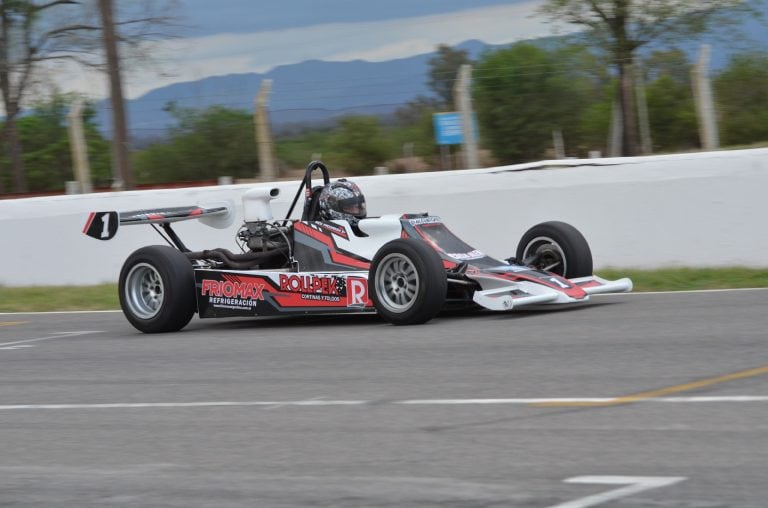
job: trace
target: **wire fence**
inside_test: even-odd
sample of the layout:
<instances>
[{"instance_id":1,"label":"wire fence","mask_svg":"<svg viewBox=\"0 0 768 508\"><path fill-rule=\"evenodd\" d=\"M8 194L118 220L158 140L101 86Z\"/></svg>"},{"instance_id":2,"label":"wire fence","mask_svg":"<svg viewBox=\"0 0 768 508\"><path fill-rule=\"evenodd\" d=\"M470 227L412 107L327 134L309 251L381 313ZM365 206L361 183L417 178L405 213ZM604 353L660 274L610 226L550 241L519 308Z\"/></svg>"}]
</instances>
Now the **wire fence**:
<instances>
[{"instance_id":1,"label":"wire fence","mask_svg":"<svg viewBox=\"0 0 768 508\"><path fill-rule=\"evenodd\" d=\"M354 72L353 63L345 72L299 75L274 80L269 109L277 157L283 171L289 171L319 153L344 166L353 167L356 159L368 170L388 164L393 171L405 168L444 169L444 150L435 143L431 114L453 109L427 85L431 78L450 90L455 83L455 73L430 73L426 60L385 71ZM618 88L613 65L599 58L551 58L545 62L526 65L518 63L498 64L484 57L474 69L473 88L485 163L506 163L553 156L553 131L561 131L567 157L607 151ZM210 78L153 91L127 103L134 166L142 185L197 181L212 182L220 176L245 177L257 175L259 166L253 122L253 103L261 82L260 74ZM686 59L682 58L674 76L664 69L676 67L674 61L641 74L637 84L644 85L655 151L698 149L698 129L691 84ZM67 121L61 114L55 120L59 125L42 127L39 112L30 111L19 118L24 163L31 189L37 192L60 192L73 173L66 130ZM112 137L110 104L105 101L93 101L94 113L89 120L88 153L97 187L108 188L112 177L108 140ZM719 87L718 114L726 140L749 143L768 138L768 132L755 126L740 130L726 120L741 113L723 98L740 94L729 89L726 68L713 73ZM6 142L0 162L0 182L6 197L13 190L14 176ZM768 76L751 76L758 80L743 83L745 94L759 82L768 87ZM362 116L376 117L374 124L345 122L341 119ZM756 115L768 110L768 99L750 105Z\"/></svg>"}]
</instances>

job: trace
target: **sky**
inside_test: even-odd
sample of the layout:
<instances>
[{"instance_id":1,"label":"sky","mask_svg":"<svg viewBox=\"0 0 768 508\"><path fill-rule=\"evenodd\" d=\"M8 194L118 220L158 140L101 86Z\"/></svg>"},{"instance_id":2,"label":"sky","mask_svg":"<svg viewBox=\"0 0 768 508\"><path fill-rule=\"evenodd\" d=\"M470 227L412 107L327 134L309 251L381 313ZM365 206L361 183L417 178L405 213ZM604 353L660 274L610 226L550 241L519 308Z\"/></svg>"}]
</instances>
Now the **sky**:
<instances>
[{"instance_id":1,"label":"sky","mask_svg":"<svg viewBox=\"0 0 768 508\"><path fill-rule=\"evenodd\" d=\"M181 25L178 38L152 45L153 65L127 74L125 84L127 98L136 98L155 88L178 82L192 81L214 75L268 71L277 66L310 60L343 61L355 60L382 61L431 52L440 43L453 45L473 38L491 44L504 44L553 34L554 26L534 13L543 0L214 0L176 0ZM59 87L66 91L78 91L92 98L104 98L107 86L102 76L88 74L79 70L65 73L60 79Z\"/></svg>"}]
</instances>

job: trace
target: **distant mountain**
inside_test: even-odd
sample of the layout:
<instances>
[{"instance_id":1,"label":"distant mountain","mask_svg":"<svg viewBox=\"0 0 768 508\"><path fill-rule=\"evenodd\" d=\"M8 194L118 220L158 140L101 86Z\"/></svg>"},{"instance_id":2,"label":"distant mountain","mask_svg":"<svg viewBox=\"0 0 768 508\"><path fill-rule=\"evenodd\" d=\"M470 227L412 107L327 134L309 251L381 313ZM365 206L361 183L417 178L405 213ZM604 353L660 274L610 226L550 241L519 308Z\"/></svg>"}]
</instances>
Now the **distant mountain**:
<instances>
[{"instance_id":1,"label":"distant mountain","mask_svg":"<svg viewBox=\"0 0 768 508\"><path fill-rule=\"evenodd\" d=\"M301 63L276 67L265 74L251 73L208 77L192 82L177 83L153 90L138 98L126 102L131 130L135 139L145 139L163 135L168 127L174 125L174 119L163 109L168 102L173 101L180 107L201 108L218 105L251 111L255 97L263 79L273 79L272 92L269 100L272 123L277 130L290 125L319 123L350 114L390 115L399 107L419 96L432 95L427 86L428 61L435 53L429 53L406 58L380 62L355 61L347 62L306 61ZM724 67L734 53L756 50L765 51L768 47L768 33L764 20L750 19L738 27L724 28L718 33L679 45L695 60L700 45L705 42L713 45L711 67L716 70ZM474 60L485 51L499 47L471 39L455 47L467 50ZM110 126L108 102L103 101L97 105L98 118L104 132L109 136ZM537 41L543 44L557 42L559 38L548 38ZM646 54L662 47L654 45L645 49Z\"/></svg>"},{"instance_id":2,"label":"distant mountain","mask_svg":"<svg viewBox=\"0 0 768 508\"><path fill-rule=\"evenodd\" d=\"M192 82L177 83L153 90L136 99L127 101L127 107L132 133L137 137L144 138L162 134L165 129L174 124L174 119L163 108L171 101L184 108L203 108L218 105L250 111L263 79L273 79L272 92L269 100L270 118L276 127L292 124L321 122L349 114L363 114L384 115L393 113L397 108L421 95L431 95L427 83L428 61L434 53L382 62L353 61L349 62L330 62L313 60L291 65L279 66L264 74L250 73L208 77ZM467 51L474 59L491 46L478 41L468 41L456 47ZM103 101L97 105L99 121L105 131L110 131L108 101Z\"/></svg>"}]
</instances>

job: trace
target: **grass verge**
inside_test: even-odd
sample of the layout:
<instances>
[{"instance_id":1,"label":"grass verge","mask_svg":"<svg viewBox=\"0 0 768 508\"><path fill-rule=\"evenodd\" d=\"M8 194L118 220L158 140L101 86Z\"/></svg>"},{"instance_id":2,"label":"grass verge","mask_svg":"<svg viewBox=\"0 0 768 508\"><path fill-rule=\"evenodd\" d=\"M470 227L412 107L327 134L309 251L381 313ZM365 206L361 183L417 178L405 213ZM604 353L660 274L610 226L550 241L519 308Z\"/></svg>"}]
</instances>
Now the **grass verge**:
<instances>
[{"instance_id":1,"label":"grass verge","mask_svg":"<svg viewBox=\"0 0 768 508\"><path fill-rule=\"evenodd\" d=\"M768 288L768 269L735 268L702 269L694 268L674 268L658 270L634 270L612 269L601 270L597 273L607 279L630 277L633 281L636 292L647 291L672 291L709 289ZM31 312L79 310L114 310L119 308L116 284L105 284L97 286L35 287L14 288L0 287L0 312Z\"/></svg>"},{"instance_id":2,"label":"grass verge","mask_svg":"<svg viewBox=\"0 0 768 508\"><path fill-rule=\"evenodd\" d=\"M0 312L34 312L84 310L114 310L120 308L118 299L117 284L103 284L94 286L39 286L14 288L0 287Z\"/></svg>"},{"instance_id":3,"label":"grass verge","mask_svg":"<svg viewBox=\"0 0 768 508\"><path fill-rule=\"evenodd\" d=\"M635 292L650 291L672 291L722 289L755 288L768 288L768 268L762 269L733 267L729 268L709 268L705 269L693 268L673 268L657 270L633 270L611 269L601 270L597 273L602 277L609 279L628 277L633 280Z\"/></svg>"}]
</instances>

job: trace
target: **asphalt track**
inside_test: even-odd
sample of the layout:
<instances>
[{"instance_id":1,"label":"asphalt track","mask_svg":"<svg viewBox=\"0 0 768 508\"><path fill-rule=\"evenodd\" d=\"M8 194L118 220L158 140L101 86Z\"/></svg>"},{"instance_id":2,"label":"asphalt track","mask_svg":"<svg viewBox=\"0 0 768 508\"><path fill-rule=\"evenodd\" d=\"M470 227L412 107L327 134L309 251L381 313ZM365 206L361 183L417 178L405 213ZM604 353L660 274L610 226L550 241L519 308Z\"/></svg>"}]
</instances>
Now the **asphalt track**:
<instances>
[{"instance_id":1,"label":"asphalt track","mask_svg":"<svg viewBox=\"0 0 768 508\"><path fill-rule=\"evenodd\" d=\"M422 327L392 327L371 316L268 321L196 320L181 333L151 336L135 332L119 313L0 315L0 506L5 507L463 507L696 507L768 507L768 290L620 295L595 298L590 304L567 311L443 316Z\"/></svg>"}]
</instances>

